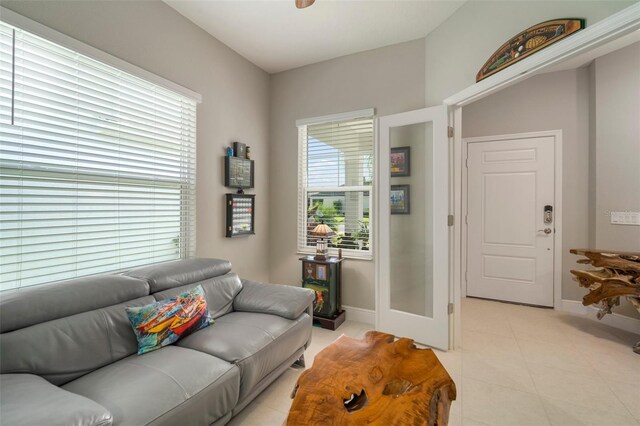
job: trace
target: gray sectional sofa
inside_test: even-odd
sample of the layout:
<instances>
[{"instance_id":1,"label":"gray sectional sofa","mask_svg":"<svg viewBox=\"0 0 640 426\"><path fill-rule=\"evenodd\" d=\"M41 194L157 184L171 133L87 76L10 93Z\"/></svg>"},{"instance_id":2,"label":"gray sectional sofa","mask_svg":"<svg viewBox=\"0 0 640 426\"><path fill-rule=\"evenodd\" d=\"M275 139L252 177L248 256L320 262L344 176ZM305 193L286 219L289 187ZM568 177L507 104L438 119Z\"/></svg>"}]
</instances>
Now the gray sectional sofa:
<instances>
[{"instance_id":1,"label":"gray sectional sofa","mask_svg":"<svg viewBox=\"0 0 640 426\"><path fill-rule=\"evenodd\" d=\"M233 272L229 262L215 259L194 259L169 262L136 269L120 275L93 276L4 293L0 297L0 422L4 425L194 425L225 424L300 357L311 341L313 292L307 289L242 280ZM186 337L175 344L143 355L137 355L137 341L125 311L126 306L140 306L170 297L202 284L210 313L216 319L215 323Z\"/></svg>"}]
</instances>

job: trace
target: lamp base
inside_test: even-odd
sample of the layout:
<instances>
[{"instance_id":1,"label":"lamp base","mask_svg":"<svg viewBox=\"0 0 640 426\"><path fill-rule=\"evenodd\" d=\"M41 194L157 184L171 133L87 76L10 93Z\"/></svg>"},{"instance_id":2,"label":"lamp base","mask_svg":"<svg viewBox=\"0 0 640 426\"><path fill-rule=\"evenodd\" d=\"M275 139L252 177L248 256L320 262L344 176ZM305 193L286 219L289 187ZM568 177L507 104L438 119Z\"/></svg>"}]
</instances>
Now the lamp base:
<instances>
[{"instance_id":1,"label":"lamp base","mask_svg":"<svg viewBox=\"0 0 640 426\"><path fill-rule=\"evenodd\" d=\"M328 241L323 238L319 238L316 244L316 254L314 258L316 260L322 260L322 261L326 260L326 258L328 254Z\"/></svg>"}]
</instances>

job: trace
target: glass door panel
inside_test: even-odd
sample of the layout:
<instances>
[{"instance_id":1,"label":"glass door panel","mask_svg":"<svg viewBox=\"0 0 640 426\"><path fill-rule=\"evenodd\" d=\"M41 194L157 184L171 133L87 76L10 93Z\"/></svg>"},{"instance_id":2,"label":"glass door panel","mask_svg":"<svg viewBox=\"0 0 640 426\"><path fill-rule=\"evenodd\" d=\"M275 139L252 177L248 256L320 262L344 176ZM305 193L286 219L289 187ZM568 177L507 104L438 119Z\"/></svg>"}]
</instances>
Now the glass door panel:
<instances>
[{"instance_id":1,"label":"glass door panel","mask_svg":"<svg viewBox=\"0 0 640 426\"><path fill-rule=\"evenodd\" d=\"M432 216L432 162L433 122L424 122L390 128L390 143L391 175L389 191L390 207L390 287L391 309L428 317L433 317L433 286L432 253L433 245Z\"/></svg>"}]
</instances>

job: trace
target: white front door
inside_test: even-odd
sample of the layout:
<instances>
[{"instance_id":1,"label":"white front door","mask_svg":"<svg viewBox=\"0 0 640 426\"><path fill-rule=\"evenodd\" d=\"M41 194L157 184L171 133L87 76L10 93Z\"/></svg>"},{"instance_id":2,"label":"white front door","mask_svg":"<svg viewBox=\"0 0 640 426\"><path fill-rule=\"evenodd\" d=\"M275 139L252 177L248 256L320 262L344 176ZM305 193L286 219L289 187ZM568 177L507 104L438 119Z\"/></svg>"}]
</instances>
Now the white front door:
<instances>
[{"instance_id":1,"label":"white front door","mask_svg":"<svg viewBox=\"0 0 640 426\"><path fill-rule=\"evenodd\" d=\"M447 350L449 345L449 318L448 314L449 288L448 276L449 260L447 217L448 213L448 160L447 111L445 105L387 116L379 118L379 141L376 151L377 166L376 203L378 207L378 216L376 220L376 276L378 292L376 316L376 329L401 337L409 337L422 344Z\"/></svg>"},{"instance_id":2,"label":"white front door","mask_svg":"<svg viewBox=\"0 0 640 426\"><path fill-rule=\"evenodd\" d=\"M555 138L551 136L530 137L520 138L516 136L511 139L490 140L484 137L482 142L468 142L467 150L467 295L472 296L542 306L553 306L554 286L554 240L555 236L554 203Z\"/></svg>"}]
</instances>

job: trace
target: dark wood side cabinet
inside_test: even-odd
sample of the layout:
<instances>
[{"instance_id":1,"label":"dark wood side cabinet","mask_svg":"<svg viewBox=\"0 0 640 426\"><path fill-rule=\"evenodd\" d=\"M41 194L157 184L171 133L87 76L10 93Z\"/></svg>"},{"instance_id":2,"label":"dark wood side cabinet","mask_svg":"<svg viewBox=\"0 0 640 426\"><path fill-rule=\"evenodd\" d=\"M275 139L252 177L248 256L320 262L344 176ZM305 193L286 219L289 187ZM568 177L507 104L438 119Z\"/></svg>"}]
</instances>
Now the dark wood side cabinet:
<instances>
[{"instance_id":1,"label":"dark wood side cabinet","mask_svg":"<svg viewBox=\"0 0 640 426\"><path fill-rule=\"evenodd\" d=\"M318 260L313 256L307 256L299 259L302 263L302 287L314 290L316 297L314 303L314 323L318 323L323 328L334 330L338 328L344 321L346 316L341 306L341 271L343 259L335 257L328 257L324 260Z\"/></svg>"}]
</instances>

